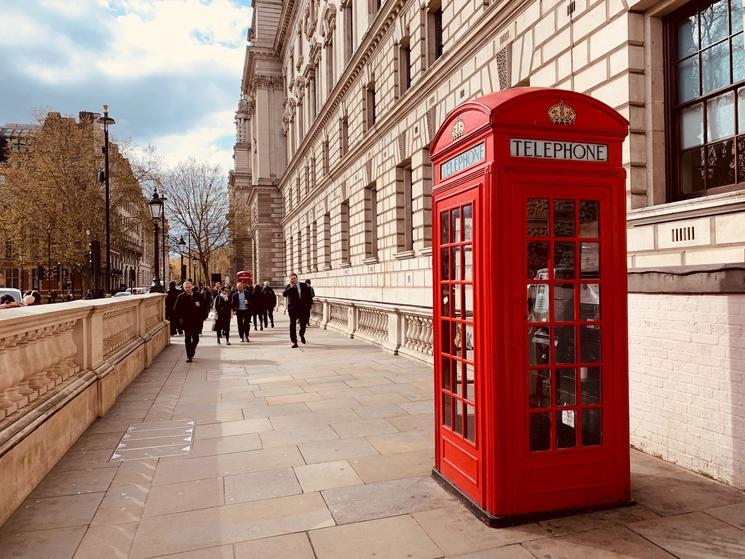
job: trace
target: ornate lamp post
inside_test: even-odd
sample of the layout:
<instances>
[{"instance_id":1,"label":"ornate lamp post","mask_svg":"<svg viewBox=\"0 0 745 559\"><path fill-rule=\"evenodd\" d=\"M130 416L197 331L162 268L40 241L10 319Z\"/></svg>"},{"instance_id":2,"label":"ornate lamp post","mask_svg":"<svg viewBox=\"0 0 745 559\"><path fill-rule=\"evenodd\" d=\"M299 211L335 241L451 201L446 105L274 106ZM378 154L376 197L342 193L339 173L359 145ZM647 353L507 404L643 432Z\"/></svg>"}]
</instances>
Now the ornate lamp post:
<instances>
[{"instance_id":1,"label":"ornate lamp post","mask_svg":"<svg viewBox=\"0 0 745 559\"><path fill-rule=\"evenodd\" d=\"M104 147L102 148L105 158L105 169L104 173L105 191L105 225L106 247L106 291L111 293L111 256L110 233L110 191L109 168L109 143L108 126L115 124L115 119L108 117L108 104L103 105L104 112L103 116L97 119L98 123L103 124L104 134Z\"/></svg>"},{"instance_id":2,"label":"ornate lamp post","mask_svg":"<svg viewBox=\"0 0 745 559\"><path fill-rule=\"evenodd\" d=\"M51 234L52 228L51 224L48 224L46 229L48 238L48 266L46 274L48 295L48 303L52 303L51 290Z\"/></svg>"},{"instance_id":3,"label":"ornate lamp post","mask_svg":"<svg viewBox=\"0 0 745 559\"><path fill-rule=\"evenodd\" d=\"M180 279L182 284L186 279L185 275L186 275L184 263L184 252L186 249L186 243L183 238L183 236L181 236L177 244L177 247L180 253L181 258L180 265Z\"/></svg>"},{"instance_id":4,"label":"ornate lamp post","mask_svg":"<svg viewBox=\"0 0 745 559\"><path fill-rule=\"evenodd\" d=\"M159 232L158 228L163 210L163 202L155 189L152 197L149 202L149 206L154 226L154 277L150 288L150 292L159 293L163 293L165 290L159 279L159 249L158 245L159 241Z\"/></svg>"}]
</instances>

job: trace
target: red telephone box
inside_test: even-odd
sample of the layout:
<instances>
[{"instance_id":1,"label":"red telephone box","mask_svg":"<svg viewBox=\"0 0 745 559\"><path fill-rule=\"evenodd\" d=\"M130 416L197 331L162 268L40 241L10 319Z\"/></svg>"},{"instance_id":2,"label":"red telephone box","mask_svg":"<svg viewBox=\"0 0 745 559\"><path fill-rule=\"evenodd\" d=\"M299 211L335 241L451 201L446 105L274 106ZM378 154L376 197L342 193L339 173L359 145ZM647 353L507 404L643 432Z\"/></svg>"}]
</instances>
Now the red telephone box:
<instances>
[{"instance_id":1,"label":"red telephone box","mask_svg":"<svg viewBox=\"0 0 745 559\"><path fill-rule=\"evenodd\" d=\"M252 273L247 271L240 271L236 273L236 282L240 282L247 285L253 285Z\"/></svg>"},{"instance_id":2,"label":"red telephone box","mask_svg":"<svg viewBox=\"0 0 745 559\"><path fill-rule=\"evenodd\" d=\"M435 409L436 449L435 477L461 496L481 518L494 526L569 512L629 503L630 497L628 393L625 177L621 154L629 123L613 109L586 95L557 89L515 88L462 104L449 114L432 143L435 183L433 194L434 230Z\"/></svg>"}]
</instances>

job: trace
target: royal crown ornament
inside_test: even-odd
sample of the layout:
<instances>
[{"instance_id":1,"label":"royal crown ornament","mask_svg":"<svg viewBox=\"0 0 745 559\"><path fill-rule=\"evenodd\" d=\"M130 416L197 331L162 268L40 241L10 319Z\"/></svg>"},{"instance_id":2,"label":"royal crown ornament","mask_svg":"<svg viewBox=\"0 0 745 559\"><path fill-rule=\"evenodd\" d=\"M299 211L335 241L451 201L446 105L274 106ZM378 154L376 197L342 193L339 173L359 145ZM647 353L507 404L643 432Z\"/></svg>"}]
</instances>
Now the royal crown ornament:
<instances>
[{"instance_id":1,"label":"royal crown ornament","mask_svg":"<svg viewBox=\"0 0 745 559\"><path fill-rule=\"evenodd\" d=\"M549 108L548 113L549 118L553 124L573 125L576 120L576 111L561 101Z\"/></svg>"},{"instance_id":2,"label":"royal crown ornament","mask_svg":"<svg viewBox=\"0 0 745 559\"><path fill-rule=\"evenodd\" d=\"M463 120L459 119L454 125L451 132L452 137L453 141L457 140L463 135L465 127Z\"/></svg>"}]
</instances>

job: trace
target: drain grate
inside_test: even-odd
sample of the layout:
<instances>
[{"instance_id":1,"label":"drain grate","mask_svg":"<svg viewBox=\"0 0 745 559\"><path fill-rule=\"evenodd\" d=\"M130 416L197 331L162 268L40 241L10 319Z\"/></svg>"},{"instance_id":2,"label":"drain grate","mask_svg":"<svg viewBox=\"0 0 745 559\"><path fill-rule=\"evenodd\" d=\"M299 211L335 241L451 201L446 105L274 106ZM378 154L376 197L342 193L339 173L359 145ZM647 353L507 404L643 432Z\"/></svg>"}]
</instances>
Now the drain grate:
<instances>
[{"instance_id":1,"label":"drain grate","mask_svg":"<svg viewBox=\"0 0 745 559\"><path fill-rule=\"evenodd\" d=\"M191 452L195 422L194 418L177 420L154 422L130 425L122 437L109 462L115 462L131 460L139 460L184 455Z\"/></svg>"}]
</instances>

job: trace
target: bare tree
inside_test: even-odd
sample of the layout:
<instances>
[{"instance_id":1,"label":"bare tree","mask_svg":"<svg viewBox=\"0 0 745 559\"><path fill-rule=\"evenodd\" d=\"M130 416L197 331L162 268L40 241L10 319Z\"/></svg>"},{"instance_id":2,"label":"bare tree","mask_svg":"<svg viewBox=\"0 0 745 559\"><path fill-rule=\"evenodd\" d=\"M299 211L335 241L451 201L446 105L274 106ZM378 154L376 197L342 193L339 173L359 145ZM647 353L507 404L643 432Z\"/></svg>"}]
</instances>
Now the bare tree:
<instances>
[{"instance_id":1,"label":"bare tree","mask_svg":"<svg viewBox=\"0 0 745 559\"><path fill-rule=\"evenodd\" d=\"M164 176L163 183L166 199L166 209L173 224L171 235L185 234L191 238L193 256L200 264L205 277L209 281L210 262L216 250L228 244L228 226L226 216L228 212L228 195L226 178L219 166L196 161L193 157L180 163Z\"/></svg>"}]
</instances>

